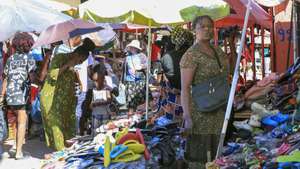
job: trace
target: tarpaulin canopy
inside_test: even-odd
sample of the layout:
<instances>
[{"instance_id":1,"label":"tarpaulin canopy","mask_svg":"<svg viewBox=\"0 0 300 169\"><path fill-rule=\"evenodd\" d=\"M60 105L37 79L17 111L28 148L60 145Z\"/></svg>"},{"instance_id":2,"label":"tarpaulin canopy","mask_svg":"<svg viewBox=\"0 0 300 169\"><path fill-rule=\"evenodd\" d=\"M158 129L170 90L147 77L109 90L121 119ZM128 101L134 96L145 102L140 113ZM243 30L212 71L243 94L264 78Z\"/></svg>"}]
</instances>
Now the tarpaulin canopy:
<instances>
[{"instance_id":1,"label":"tarpaulin canopy","mask_svg":"<svg viewBox=\"0 0 300 169\"><path fill-rule=\"evenodd\" d=\"M80 5L79 4L79 9L80 17L98 22L123 23L131 23L143 25L148 25L150 20L152 26L153 25L169 24L180 23L191 20L197 15L202 15L206 14L210 16L215 19L221 18L229 14L229 6L224 1L220 0L209 1L203 0L191 0L187 1L179 0L155 0L147 1L133 0L112 0L108 1L100 0L90 0Z\"/></svg>"},{"instance_id":2,"label":"tarpaulin canopy","mask_svg":"<svg viewBox=\"0 0 300 169\"><path fill-rule=\"evenodd\" d=\"M255 1L261 5L268 7L273 7L278 5L287 0L257 0Z\"/></svg>"},{"instance_id":3,"label":"tarpaulin canopy","mask_svg":"<svg viewBox=\"0 0 300 169\"><path fill-rule=\"evenodd\" d=\"M244 23L244 16L240 14L232 14L226 17L215 21L215 27L219 28L233 26L237 25L238 26L242 27ZM251 26L255 24L255 20L254 18L250 18L248 22L248 26Z\"/></svg>"},{"instance_id":4,"label":"tarpaulin canopy","mask_svg":"<svg viewBox=\"0 0 300 169\"><path fill-rule=\"evenodd\" d=\"M272 16L269 14L260 6L255 2L254 1L251 3L251 7L250 9L251 13L249 17L250 22L253 21L258 24L266 28L271 28L272 26ZM237 16L242 16L242 20L244 19L244 15L246 10L246 5L247 7L248 0L223 0L226 1L230 6L230 7L234 9L234 11L239 15ZM236 20L233 20L232 23L234 26Z\"/></svg>"},{"instance_id":5,"label":"tarpaulin canopy","mask_svg":"<svg viewBox=\"0 0 300 169\"><path fill-rule=\"evenodd\" d=\"M4 41L12 36L18 31L28 32L35 31L40 32L45 29L51 25L68 20L73 18L54 10L43 4L43 1L37 0L1 0L0 7L0 41Z\"/></svg>"}]
</instances>

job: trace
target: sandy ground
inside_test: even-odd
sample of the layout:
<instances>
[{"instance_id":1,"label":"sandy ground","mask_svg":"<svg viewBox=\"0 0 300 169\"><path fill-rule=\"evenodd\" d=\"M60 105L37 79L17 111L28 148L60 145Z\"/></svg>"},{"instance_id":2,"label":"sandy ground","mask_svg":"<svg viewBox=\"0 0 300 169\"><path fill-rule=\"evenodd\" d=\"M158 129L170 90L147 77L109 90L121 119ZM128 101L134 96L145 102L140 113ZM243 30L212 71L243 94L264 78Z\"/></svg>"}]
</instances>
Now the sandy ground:
<instances>
[{"instance_id":1,"label":"sandy ground","mask_svg":"<svg viewBox=\"0 0 300 169\"><path fill-rule=\"evenodd\" d=\"M41 166L41 161L44 157L44 154L53 152L53 150L49 149L45 144L45 143L40 141L39 138L34 138L36 139L27 140L27 141L23 148L25 152L31 153L30 154L31 158L30 156L28 159L19 160L15 160L14 158L7 157L7 156L2 159L0 163L0 169L39 169ZM7 141L5 144L5 152L8 152L9 149L13 144L15 142L11 141Z\"/></svg>"}]
</instances>

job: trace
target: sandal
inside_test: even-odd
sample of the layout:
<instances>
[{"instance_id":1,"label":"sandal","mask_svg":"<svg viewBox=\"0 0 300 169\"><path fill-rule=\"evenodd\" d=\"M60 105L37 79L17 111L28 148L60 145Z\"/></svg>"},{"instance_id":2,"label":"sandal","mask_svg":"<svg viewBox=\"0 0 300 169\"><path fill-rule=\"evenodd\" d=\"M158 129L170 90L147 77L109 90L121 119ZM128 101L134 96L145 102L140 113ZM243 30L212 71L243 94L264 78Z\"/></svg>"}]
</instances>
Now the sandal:
<instances>
[{"instance_id":1,"label":"sandal","mask_svg":"<svg viewBox=\"0 0 300 169\"><path fill-rule=\"evenodd\" d=\"M289 144L285 143L283 143L278 149L278 150L277 154L280 155L284 155L291 147Z\"/></svg>"},{"instance_id":2,"label":"sandal","mask_svg":"<svg viewBox=\"0 0 300 169\"><path fill-rule=\"evenodd\" d=\"M121 138L128 133L128 128L124 128L123 130L116 133L115 138L117 144Z\"/></svg>"},{"instance_id":3,"label":"sandal","mask_svg":"<svg viewBox=\"0 0 300 169\"><path fill-rule=\"evenodd\" d=\"M271 119L279 123L281 123L285 122L289 119L289 115L280 113L277 114L273 116L271 116Z\"/></svg>"},{"instance_id":4,"label":"sandal","mask_svg":"<svg viewBox=\"0 0 300 169\"><path fill-rule=\"evenodd\" d=\"M111 146L110 140L108 135L106 138L106 140L104 146L104 166L107 167L110 165L111 160L110 156Z\"/></svg>"},{"instance_id":5,"label":"sandal","mask_svg":"<svg viewBox=\"0 0 300 169\"><path fill-rule=\"evenodd\" d=\"M150 160L150 154L149 150L148 150L144 140L143 134L142 134L140 129L137 129L136 132L136 134L139 138L139 142L145 146L144 156L146 160Z\"/></svg>"},{"instance_id":6,"label":"sandal","mask_svg":"<svg viewBox=\"0 0 300 169\"><path fill-rule=\"evenodd\" d=\"M123 145L128 147L128 150L130 150L137 154L139 154L144 153L145 149L145 145L139 143L138 141L134 140L127 140L127 141L123 143Z\"/></svg>"},{"instance_id":7,"label":"sandal","mask_svg":"<svg viewBox=\"0 0 300 169\"><path fill-rule=\"evenodd\" d=\"M300 151L298 150L296 151L295 151L290 155L286 155L277 157L277 162L281 163L290 162L300 162Z\"/></svg>"},{"instance_id":8,"label":"sandal","mask_svg":"<svg viewBox=\"0 0 300 169\"><path fill-rule=\"evenodd\" d=\"M267 126L277 127L279 124L278 122L272 119L272 116L268 116L262 119L262 123Z\"/></svg>"},{"instance_id":9,"label":"sandal","mask_svg":"<svg viewBox=\"0 0 300 169\"><path fill-rule=\"evenodd\" d=\"M110 158L112 158L112 159L117 157L119 155L124 152L128 149L128 146L124 145L120 144L122 145L118 145L114 147L113 147L110 153Z\"/></svg>"},{"instance_id":10,"label":"sandal","mask_svg":"<svg viewBox=\"0 0 300 169\"><path fill-rule=\"evenodd\" d=\"M130 140L135 140L139 141L139 139L137 135L133 133L128 133L124 135L120 138L119 139L116 143L118 144L122 144L127 141Z\"/></svg>"},{"instance_id":11,"label":"sandal","mask_svg":"<svg viewBox=\"0 0 300 169\"><path fill-rule=\"evenodd\" d=\"M136 154L132 151L131 150L127 150L121 154L111 161L114 163L125 162L125 163L133 161L135 161L141 158L141 155L140 154Z\"/></svg>"}]
</instances>

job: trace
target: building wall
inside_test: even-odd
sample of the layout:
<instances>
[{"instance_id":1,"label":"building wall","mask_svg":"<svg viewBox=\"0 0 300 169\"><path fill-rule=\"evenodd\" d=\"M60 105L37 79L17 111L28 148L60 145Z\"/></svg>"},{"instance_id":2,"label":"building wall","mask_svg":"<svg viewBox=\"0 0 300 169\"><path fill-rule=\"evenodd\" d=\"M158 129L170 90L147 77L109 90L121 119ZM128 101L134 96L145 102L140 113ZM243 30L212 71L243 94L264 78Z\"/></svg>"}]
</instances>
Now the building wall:
<instances>
[{"instance_id":1,"label":"building wall","mask_svg":"<svg viewBox=\"0 0 300 169\"><path fill-rule=\"evenodd\" d=\"M68 4L75 7L79 5L81 2L81 0L54 0L56 1Z\"/></svg>"}]
</instances>

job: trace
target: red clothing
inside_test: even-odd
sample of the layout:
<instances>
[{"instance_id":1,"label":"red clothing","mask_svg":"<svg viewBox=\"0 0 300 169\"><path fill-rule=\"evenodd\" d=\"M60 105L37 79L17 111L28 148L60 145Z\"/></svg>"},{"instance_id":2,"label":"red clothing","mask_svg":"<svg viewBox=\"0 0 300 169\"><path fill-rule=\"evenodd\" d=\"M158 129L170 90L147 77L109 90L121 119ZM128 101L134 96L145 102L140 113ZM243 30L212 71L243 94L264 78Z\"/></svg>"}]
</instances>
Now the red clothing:
<instances>
[{"instance_id":1,"label":"red clothing","mask_svg":"<svg viewBox=\"0 0 300 169\"><path fill-rule=\"evenodd\" d=\"M152 44L151 59L152 63L153 61L157 61L159 59L158 56L159 55L161 50L157 45L153 44Z\"/></svg>"}]
</instances>

